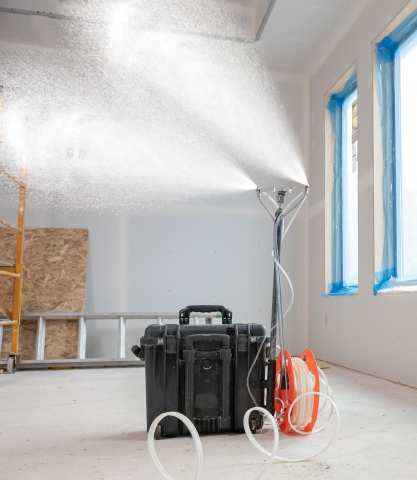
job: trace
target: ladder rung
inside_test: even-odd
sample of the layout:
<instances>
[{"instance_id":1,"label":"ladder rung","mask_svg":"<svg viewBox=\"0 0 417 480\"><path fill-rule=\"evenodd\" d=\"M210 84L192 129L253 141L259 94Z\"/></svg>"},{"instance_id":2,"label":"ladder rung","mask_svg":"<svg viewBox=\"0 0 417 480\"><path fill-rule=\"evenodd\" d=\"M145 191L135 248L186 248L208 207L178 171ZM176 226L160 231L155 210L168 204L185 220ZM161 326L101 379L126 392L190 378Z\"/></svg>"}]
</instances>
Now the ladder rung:
<instances>
[{"instance_id":1,"label":"ladder rung","mask_svg":"<svg viewBox=\"0 0 417 480\"><path fill-rule=\"evenodd\" d=\"M23 229L14 226L5 222L1 219L0 220L0 224L4 225L5 226L15 230L19 232L23 231L21 230Z\"/></svg>"},{"instance_id":2,"label":"ladder rung","mask_svg":"<svg viewBox=\"0 0 417 480\"><path fill-rule=\"evenodd\" d=\"M7 176L10 179L16 183L20 186L25 186L22 182L18 180L10 174L2 167L0 165L0 172Z\"/></svg>"},{"instance_id":3,"label":"ladder rung","mask_svg":"<svg viewBox=\"0 0 417 480\"><path fill-rule=\"evenodd\" d=\"M0 321L0 326L14 325L18 323L17 321Z\"/></svg>"},{"instance_id":4,"label":"ladder rung","mask_svg":"<svg viewBox=\"0 0 417 480\"><path fill-rule=\"evenodd\" d=\"M0 270L1 272L16 273L16 269L15 265L10 266L2 265L0 263Z\"/></svg>"},{"instance_id":5,"label":"ladder rung","mask_svg":"<svg viewBox=\"0 0 417 480\"><path fill-rule=\"evenodd\" d=\"M0 267L3 266L13 267L16 265L0 260Z\"/></svg>"},{"instance_id":6,"label":"ladder rung","mask_svg":"<svg viewBox=\"0 0 417 480\"><path fill-rule=\"evenodd\" d=\"M0 276L10 277L19 278L20 278L20 274L13 273L9 272L7 272L0 270Z\"/></svg>"}]
</instances>

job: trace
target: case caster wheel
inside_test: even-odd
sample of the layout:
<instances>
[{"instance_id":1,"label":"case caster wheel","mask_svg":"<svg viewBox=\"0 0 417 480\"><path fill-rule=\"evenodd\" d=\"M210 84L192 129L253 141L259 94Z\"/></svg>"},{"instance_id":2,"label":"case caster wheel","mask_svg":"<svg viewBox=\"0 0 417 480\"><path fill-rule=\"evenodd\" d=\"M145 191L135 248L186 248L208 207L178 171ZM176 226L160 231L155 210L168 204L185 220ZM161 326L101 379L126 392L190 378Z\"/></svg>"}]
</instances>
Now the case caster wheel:
<instances>
[{"instance_id":1,"label":"case caster wheel","mask_svg":"<svg viewBox=\"0 0 417 480\"><path fill-rule=\"evenodd\" d=\"M154 437L155 440L160 440L162 437L162 429L160 423L156 428L155 430Z\"/></svg>"},{"instance_id":2,"label":"case caster wheel","mask_svg":"<svg viewBox=\"0 0 417 480\"><path fill-rule=\"evenodd\" d=\"M17 368L16 361L16 360L14 356L10 356L7 361L7 372L10 374L14 374L16 371L16 366Z\"/></svg>"},{"instance_id":3,"label":"case caster wheel","mask_svg":"<svg viewBox=\"0 0 417 480\"><path fill-rule=\"evenodd\" d=\"M257 420L257 430L261 430L263 428L264 424L264 416L259 416Z\"/></svg>"},{"instance_id":4,"label":"case caster wheel","mask_svg":"<svg viewBox=\"0 0 417 480\"><path fill-rule=\"evenodd\" d=\"M257 431L257 423L256 419L251 419L250 422L250 430L252 434L255 434Z\"/></svg>"}]
</instances>

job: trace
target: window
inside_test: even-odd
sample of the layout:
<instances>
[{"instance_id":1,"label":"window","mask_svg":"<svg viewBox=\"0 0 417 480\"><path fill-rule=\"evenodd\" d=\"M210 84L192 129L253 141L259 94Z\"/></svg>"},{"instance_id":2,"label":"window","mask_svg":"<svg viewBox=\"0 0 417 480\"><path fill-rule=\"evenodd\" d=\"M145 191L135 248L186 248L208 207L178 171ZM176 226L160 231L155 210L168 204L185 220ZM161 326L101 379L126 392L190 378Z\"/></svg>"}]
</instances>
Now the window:
<instances>
[{"instance_id":1,"label":"window","mask_svg":"<svg viewBox=\"0 0 417 480\"><path fill-rule=\"evenodd\" d=\"M357 71L350 72L340 88L335 87L336 93L330 93L326 102L327 117L326 124L326 273L326 296L351 295L358 292L358 110L357 87Z\"/></svg>"},{"instance_id":2,"label":"window","mask_svg":"<svg viewBox=\"0 0 417 480\"><path fill-rule=\"evenodd\" d=\"M343 119L344 125L343 146L343 174L344 178L343 201L344 210L343 221L344 240L343 244L344 254L344 288L348 287L356 291L358 287L358 186L357 151L358 143L357 139L358 115L357 89L343 102Z\"/></svg>"},{"instance_id":3,"label":"window","mask_svg":"<svg viewBox=\"0 0 417 480\"><path fill-rule=\"evenodd\" d=\"M397 162L399 181L397 181L398 211L400 218L398 233L398 278L402 280L417 280L417 216L415 206L417 195L417 139L416 135L417 93L417 30L413 36L398 49L396 59L397 82L396 89L396 100L399 104L396 120L396 137L397 149L399 153Z\"/></svg>"},{"instance_id":4,"label":"window","mask_svg":"<svg viewBox=\"0 0 417 480\"><path fill-rule=\"evenodd\" d=\"M396 290L408 290L417 291L417 216L415 206L417 191L417 138L416 131L417 95L417 8L413 12L380 41L376 43L376 86L379 115L376 140L380 145L375 146L376 155L375 164L379 164L379 170L383 174L375 177L376 189L380 190L380 198L376 198L376 223L380 224L379 234L384 237L380 247L376 253L375 262L376 267L374 293Z\"/></svg>"}]
</instances>

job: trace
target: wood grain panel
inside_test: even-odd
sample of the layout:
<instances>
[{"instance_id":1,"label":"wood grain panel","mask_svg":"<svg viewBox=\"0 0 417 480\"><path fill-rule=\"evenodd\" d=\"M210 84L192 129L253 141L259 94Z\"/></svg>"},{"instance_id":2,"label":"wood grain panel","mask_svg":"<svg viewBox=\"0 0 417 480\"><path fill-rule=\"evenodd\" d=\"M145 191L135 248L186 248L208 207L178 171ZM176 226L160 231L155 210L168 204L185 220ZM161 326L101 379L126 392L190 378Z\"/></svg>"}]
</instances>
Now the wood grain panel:
<instances>
[{"instance_id":1,"label":"wood grain panel","mask_svg":"<svg viewBox=\"0 0 417 480\"><path fill-rule=\"evenodd\" d=\"M27 313L64 312L85 312L88 244L88 229L37 229L25 228L24 247L22 301L22 312ZM46 335L45 358L76 358L77 354L78 330L78 320L62 320L58 321L46 320ZM4 228L0 228L0 259L10 263L14 263L16 236L15 232ZM5 307L11 310L13 281L8 278L0 278L0 310L4 312ZM32 356L35 343L32 336L25 332L25 339L21 329L20 354ZM10 348L7 342L7 332L9 327L5 327L2 345L2 358Z\"/></svg>"},{"instance_id":2,"label":"wood grain panel","mask_svg":"<svg viewBox=\"0 0 417 480\"><path fill-rule=\"evenodd\" d=\"M88 239L88 230L74 229L27 229L25 233L24 254L24 269L22 307L23 312L80 312L85 310Z\"/></svg>"},{"instance_id":3,"label":"wood grain panel","mask_svg":"<svg viewBox=\"0 0 417 480\"><path fill-rule=\"evenodd\" d=\"M46 320L45 359L77 359L78 332L78 320Z\"/></svg>"},{"instance_id":4,"label":"wood grain panel","mask_svg":"<svg viewBox=\"0 0 417 480\"><path fill-rule=\"evenodd\" d=\"M19 348L22 360L36 360L36 344L37 322L36 320L22 320L20 328L19 344ZM3 340L1 346L1 357L5 358L10 351L11 347L12 326L3 326Z\"/></svg>"}]
</instances>

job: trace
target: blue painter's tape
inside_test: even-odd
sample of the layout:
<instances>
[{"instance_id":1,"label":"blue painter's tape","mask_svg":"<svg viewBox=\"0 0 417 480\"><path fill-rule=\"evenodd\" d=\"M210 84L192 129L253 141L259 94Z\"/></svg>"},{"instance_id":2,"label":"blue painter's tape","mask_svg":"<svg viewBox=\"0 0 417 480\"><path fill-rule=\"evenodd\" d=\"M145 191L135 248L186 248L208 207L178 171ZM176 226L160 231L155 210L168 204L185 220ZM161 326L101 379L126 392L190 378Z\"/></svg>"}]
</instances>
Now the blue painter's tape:
<instances>
[{"instance_id":1,"label":"blue painter's tape","mask_svg":"<svg viewBox=\"0 0 417 480\"><path fill-rule=\"evenodd\" d=\"M401 47L411 48L405 45L417 31L417 8L410 16L380 42L376 45L377 63L377 89L380 112L380 120L383 155L383 176L382 180L383 192L383 208L385 225L384 242L381 265L381 271L375 274L374 296L381 291L390 289L401 284L401 279L398 279L398 270L399 240L401 232L401 218L398 211L401 207L400 198L397 192L400 186L401 178L399 174L400 162L400 146L396 124L396 99L400 98L398 75L395 68L396 56Z\"/></svg>"},{"instance_id":2,"label":"blue painter's tape","mask_svg":"<svg viewBox=\"0 0 417 480\"><path fill-rule=\"evenodd\" d=\"M342 282L338 282L340 283L329 284L328 289L328 293L321 296L324 296L322 297L344 296L351 296L357 293L358 293L358 285L346 285Z\"/></svg>"},{"instance_id":3,"label":"blue painter's tape","mask_svg":"<svg viewBox=\"0 0 417 480\"><path fill-rule=\"evenodd\" d=\"M348 283L344 277L343 243L344 239L343 224L343 213L344 209L343 200L343 191L346 186L346 180L343 175L343 105L344 101L352 95L357 88L357 71L355 71L347 81L341 91L331 96L326 108L330 113L330 117L335 141L334 156L333 185L331 197L331 270L331 276L332 282L329 286L328 294L322 296L331 296L352 295L358 291L358 285Z\"/></svg>"},{"instance_id":4,"label":"blue painter's tape","mask_svg":"<svg viewBox=\"0 0 417 480\"><path fill-rule=\"evenodd\" d=\"M393 284L392 279L397 277L397 272L396 268L392 268L377 273L375 274L376 280L376 285L374 285L374 295L377 295L379 291L389 290L393 288Z\"/></svg>"}]
</instances>

